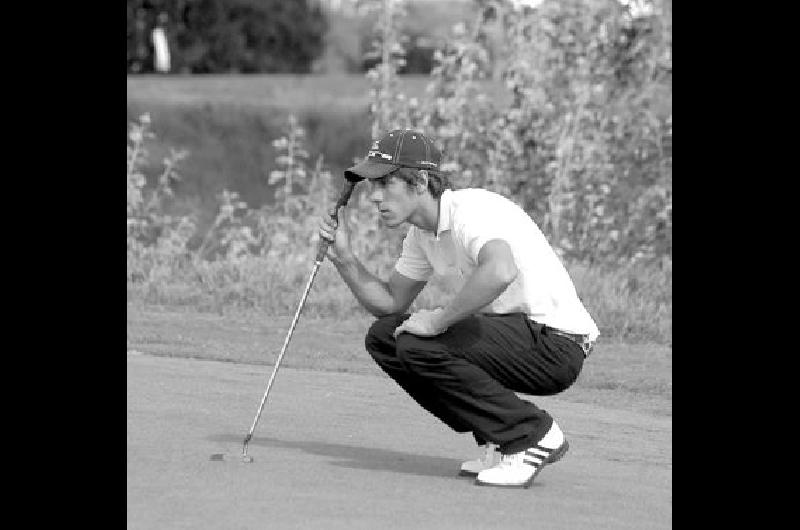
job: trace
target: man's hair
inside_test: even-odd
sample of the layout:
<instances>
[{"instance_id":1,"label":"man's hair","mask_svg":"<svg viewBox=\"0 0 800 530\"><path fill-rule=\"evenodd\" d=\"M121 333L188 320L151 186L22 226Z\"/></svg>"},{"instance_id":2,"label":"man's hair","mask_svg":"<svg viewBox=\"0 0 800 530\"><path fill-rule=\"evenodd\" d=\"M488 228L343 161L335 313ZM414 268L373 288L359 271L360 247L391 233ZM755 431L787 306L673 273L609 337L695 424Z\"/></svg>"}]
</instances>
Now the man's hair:
<instances>
[{"instance_id":1,"label":"man's hair","mask_svg":"<svg viewBox=\"0 0 800 530\"><path fill-rule=\"evenodd\" d=\"M411 189L422 180L419 172L426 171L428 178L428 182L427 186L428 190L434 198L439 198L445 189L451 189L451 183L445 174L428 170L423 170L412 168L401 167L390 174L406 182Z\"/></svg>"}]
</instances>

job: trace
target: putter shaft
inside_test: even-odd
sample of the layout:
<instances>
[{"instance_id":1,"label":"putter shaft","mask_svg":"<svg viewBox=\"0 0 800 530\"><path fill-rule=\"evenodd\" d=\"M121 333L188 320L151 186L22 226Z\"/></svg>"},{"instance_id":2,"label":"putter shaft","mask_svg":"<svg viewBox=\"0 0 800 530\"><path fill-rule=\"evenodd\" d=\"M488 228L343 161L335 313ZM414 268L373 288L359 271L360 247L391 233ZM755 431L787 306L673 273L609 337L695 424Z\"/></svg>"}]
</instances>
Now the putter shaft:
<instances>
[{"instance_id":1,"label":"putter shaft","mask_svg":"<svg viewBox=\"0 0 800 530\"><path fill-rule=\"evenodd\" d=\"M323 260L317 259L305 288L279 355L276 360L273 370L267 384L266 390L263 395L256 415L249 431L244 440L243 447L243 456L247 456L247 446L253 434L262 412L279 367L295 328L309 292L322 261Z\"/></svg>"},{"instance_id":2,"label":"putter shaft","mask_svg":"<svg viewBox=\"0 0 800 530\"><path fill-rule=\"evenodd\" d=\"M264 407L268 395L298 320L315 277L321 265L325 258L327 250L332 241L325 239L320 239L314 266L304 290L282 348L276 361L265 391L263 395L256 415L250 429L243 442L243 458L247 456L247 448L248 444L251 439ZM344 186L331 212L333 219L338 221L338 212L339 208L347 204L356 184L361 179L354 179L346 178Z\"/></svg>"}]
</instances>

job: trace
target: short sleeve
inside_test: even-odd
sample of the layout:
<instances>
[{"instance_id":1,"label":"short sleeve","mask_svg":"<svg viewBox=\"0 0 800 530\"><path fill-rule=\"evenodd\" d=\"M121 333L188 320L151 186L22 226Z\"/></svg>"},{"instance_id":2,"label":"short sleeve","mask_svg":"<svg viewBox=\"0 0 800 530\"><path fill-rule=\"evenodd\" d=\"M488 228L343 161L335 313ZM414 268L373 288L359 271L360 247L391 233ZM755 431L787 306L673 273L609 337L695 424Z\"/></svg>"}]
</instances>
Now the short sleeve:
<instances>
[{"instance_id":1,"label":"short sleeve","mask_svg":"<svg viewBox=\"0 0 800 530\"><path fill-rule=\"evenodd\" d=\"M469 258L477 265L479 252L485 243L494 239L507 239L508 233L508 227L504 227L503 215L487 215L473 206L469 207L463 206L454 213L453 226L455 239L464 249Z\"/></svg>"},{"instance_id":2,"label":"short sleeve","mask_svg":"<svg viewBox=\"0 0 800 530\"><path fill-rule=\"evenodd\" d=\"M426 281L433 275L433 269L420 244L419 238L415 228L411 227L407 233L403 241L402 252L395 265L395 269L401 274L413 280L420 281Z\"/></svg>"}]
</instances>

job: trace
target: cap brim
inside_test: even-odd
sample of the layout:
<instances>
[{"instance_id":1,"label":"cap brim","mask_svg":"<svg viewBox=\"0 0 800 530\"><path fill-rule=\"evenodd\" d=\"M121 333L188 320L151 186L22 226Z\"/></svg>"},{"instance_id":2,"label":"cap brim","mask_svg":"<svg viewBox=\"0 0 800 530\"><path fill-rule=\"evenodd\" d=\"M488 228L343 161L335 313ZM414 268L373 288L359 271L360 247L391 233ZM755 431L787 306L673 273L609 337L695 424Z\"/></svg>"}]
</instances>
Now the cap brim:
<instances>
[{"instance_id":1,"label":"cap brim","mask_svg":"<svg viewBox=\"0 0 800 530\"><path fill-rule=\"evenodd\" d=\"M393 164L377 162L367 159L345 170L345 176L348 180L355 181L359 181L365 179L373 179L380 178L399 168L400 166Z\"/></svg>"}]
</instances>

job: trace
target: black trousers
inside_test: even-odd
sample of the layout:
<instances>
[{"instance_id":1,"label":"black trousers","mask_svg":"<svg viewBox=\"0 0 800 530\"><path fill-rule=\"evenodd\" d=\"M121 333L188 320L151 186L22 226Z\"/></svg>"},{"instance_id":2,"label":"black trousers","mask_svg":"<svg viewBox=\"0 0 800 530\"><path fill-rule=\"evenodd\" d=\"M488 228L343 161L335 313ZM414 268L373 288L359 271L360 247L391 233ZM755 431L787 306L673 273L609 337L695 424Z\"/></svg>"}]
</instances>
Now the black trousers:
<instances>
[{"instance_id":1,"label":"black trousers","mask_svg":"<svg viewBox=\"0 0 800 530\"><path fill-rule=\"evenodd\" d=\"M385 373L395 381L421 406L457 432L472 432L479 445L489 441L499 445L501 451L509 453L522 451L538 442L550 428L553 420L549 414L528 401L519 398L515 392L533 395L553 395L565 390L577 379L584 361L584 353L580 346L569 339L548 332L550 328L530 320L524 313L506 314L477 314L459 321L439 336L425 338L406 333L393 338L393 330L410 315L391 315L380 318L371 326L365 340L366 349Z\"/></svg>"}]
</instances>

